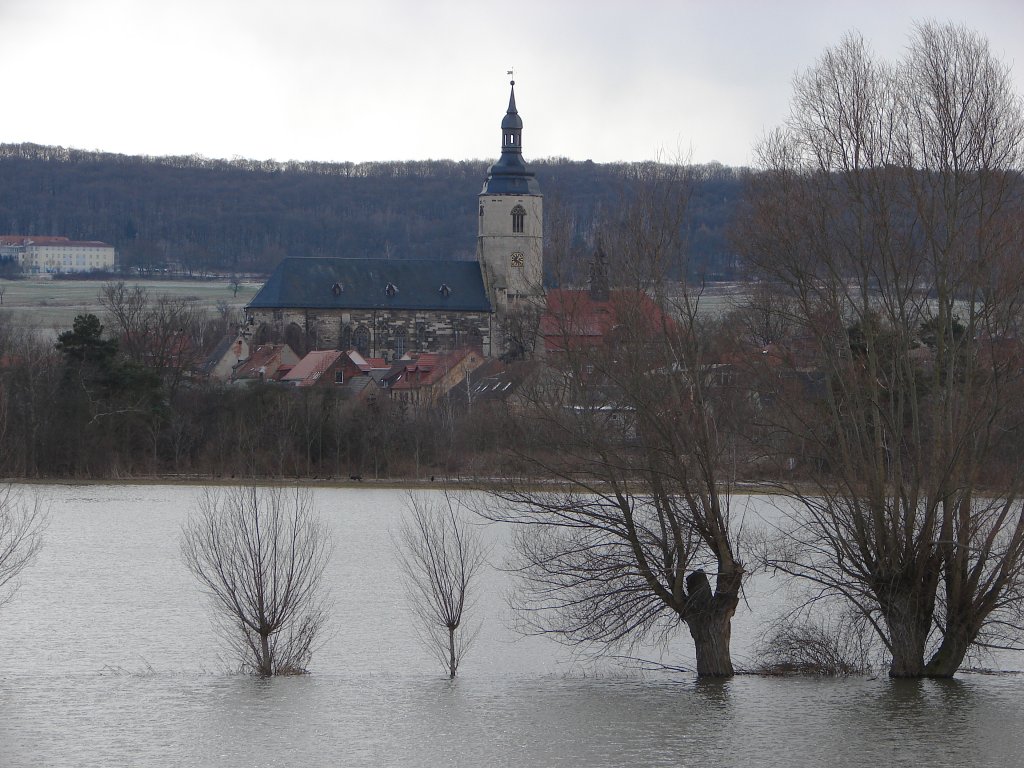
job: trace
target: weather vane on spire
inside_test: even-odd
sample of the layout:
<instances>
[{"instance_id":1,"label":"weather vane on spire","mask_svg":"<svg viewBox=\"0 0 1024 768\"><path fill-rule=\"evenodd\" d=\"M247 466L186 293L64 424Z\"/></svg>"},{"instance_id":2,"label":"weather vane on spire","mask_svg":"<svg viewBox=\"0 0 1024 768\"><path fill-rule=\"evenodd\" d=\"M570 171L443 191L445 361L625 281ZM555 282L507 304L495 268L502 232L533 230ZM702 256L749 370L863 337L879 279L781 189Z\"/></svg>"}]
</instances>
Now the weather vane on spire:
<instances>
[{"instance_id":1,"label":"weather vane on spire","mask_svg":"<svg viewBox=\"0 0 1024 768\"><path fill-rule=\"evenodd\" d=\"M514 69L507 70L507 74L512 77L511 83L509 84L514 85Z\"/></svg>"}]
</instances>

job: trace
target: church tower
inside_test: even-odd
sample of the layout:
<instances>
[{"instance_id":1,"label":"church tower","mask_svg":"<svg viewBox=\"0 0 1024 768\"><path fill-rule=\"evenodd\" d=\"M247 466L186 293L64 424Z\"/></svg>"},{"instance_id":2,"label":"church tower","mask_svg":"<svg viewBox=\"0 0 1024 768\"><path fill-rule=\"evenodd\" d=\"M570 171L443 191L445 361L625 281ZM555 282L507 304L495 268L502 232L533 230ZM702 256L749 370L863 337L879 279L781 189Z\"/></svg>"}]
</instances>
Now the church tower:
<instances>
[{"instance_id":1,"label":"church tower","mask_svg":"<svg viewBox=\"0 0 1024 768\"><path fill-rule=\"evenodd\" d=\"M507 113L501 123L502 147L500 159L490 167L479 200L479 213L477 254L494 307L500 320L519 309L535 306L543 296L543 222L542 197L535 175L526 165L522 156L522 121L516 108L513 79Z\"/></svg>"}]
</instances>

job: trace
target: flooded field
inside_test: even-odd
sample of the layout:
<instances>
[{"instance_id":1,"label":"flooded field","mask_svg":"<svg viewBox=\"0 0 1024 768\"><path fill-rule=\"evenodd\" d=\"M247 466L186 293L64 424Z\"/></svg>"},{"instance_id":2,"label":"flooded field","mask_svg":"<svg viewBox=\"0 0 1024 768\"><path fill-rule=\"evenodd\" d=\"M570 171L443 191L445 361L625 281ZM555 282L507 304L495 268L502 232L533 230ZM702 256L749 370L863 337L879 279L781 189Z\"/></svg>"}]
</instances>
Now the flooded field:
<instances>
[{"instance_id":1,"label":"flooded field","mask_svg":"<svg viewBox=\"0 0 1024 768\"><path fill-rule=\"evenodd\" d=\"M1024 676L967 674L952 681L896 682L884 678L822 679L740 677L707 684L684 672L645 672L626 660L587 658L544 637L520 637L506 604L509 574L490 567L478 609L484 628L453 682L419 644L395 564L390 533L403 512L406 492L380 489L316 489L315 504L333 532L336 547L328 573L333 596L332 627L307 676L261 680L232 673L195 582L178 559L178 531L203 489L185 486L62 486L35 487L47 498L52 515L45 549L14 600L0 611L0 766L31 766L401 766L574 766L945 766L1017 765L1024 750ZM762 623L777 614L784 590L763 580L753 584L734 630L737 660L749 660ZM682 630L663 648L642 649L647 658L686 665L693 656L689 639ZM507 532L491 525L492 561L499 566ZM1024 658L1008 656L1006 667L1024 668ZM751 499L746 508L755 515L760 501Z\"/></svg>"}]
</instances>

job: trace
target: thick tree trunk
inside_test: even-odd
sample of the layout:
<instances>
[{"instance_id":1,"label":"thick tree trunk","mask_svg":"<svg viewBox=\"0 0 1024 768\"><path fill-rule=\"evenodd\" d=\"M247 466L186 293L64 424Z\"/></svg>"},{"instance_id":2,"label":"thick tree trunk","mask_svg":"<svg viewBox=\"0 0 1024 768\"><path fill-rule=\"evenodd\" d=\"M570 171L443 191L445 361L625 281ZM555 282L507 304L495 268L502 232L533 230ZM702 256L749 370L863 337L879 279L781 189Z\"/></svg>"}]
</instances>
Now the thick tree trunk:
<instances>
[{"instance_id":1,"label":"thick tree trunk","mask_svg":"<svg viewBox=\"0 0 1024 768\"><path fill-rule=\"evenodd\" d=\"M694 641L695 646L698 677L730 677L735 674L731 659L731 621L738 603L738 594L712 594L708 578L701 569L687 576L686 583L689 598L688 605L683 619Z\"/></svg>"},{"instance_id":2,"label":"thick tree trunk","mask_svg":"<svg viewBox=\"0 0 1024 768\"><path fill-rule=\"evenodd\" d=\"M971 634L966 628L957 627L955 628L947 628L939 647L930 659L924 669L924 676L935 678L951 678L961 666L970 646L970 638Z\"/></svg>"},{"instance_id":3,"label":"thick tree trunk","mask_svg":"<svg viewBox=\"0 0 1024 768\"><path fill-rule=\"evenodd\" d=\"M925 675L924 653L931 621L931 611L922 608L916 595L903 595L890 600L884 612L889 635L891 658L889 676L893 678L919 678Z\"/></svg>"},{"instance_id":4,"label":"thick tree trunk","mask_svg":"<svg viewBox=\"0 0 1024 768\"><path fill-rule=\"evenodd\" d=\"M262 676L271 676L273 673L273 668L270 648L269 643L269 635L263 634L261 637L261 657L258 661L258 673Z\"/></svg>"}]
</instances>

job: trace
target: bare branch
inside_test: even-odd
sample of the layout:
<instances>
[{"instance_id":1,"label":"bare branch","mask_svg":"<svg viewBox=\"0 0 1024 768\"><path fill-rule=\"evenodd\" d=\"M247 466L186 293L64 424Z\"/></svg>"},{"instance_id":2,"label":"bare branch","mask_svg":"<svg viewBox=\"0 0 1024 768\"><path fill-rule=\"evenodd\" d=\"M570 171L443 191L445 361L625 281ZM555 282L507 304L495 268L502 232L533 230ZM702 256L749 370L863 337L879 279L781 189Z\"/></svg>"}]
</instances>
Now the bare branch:
<instances>
[{"instance_id":1,"label":"bare branch","mask_svg":"<svg viewBox=\"0 0 1024 768\"><path fill-rule=\"evenodd\" d=\"M0 606L12 599L17 589L17 578L33 561L43 545L43 534L48 524L48 516L37 497L28 502L9 486L0 491Z\"/></svg>"}]
</instances>

